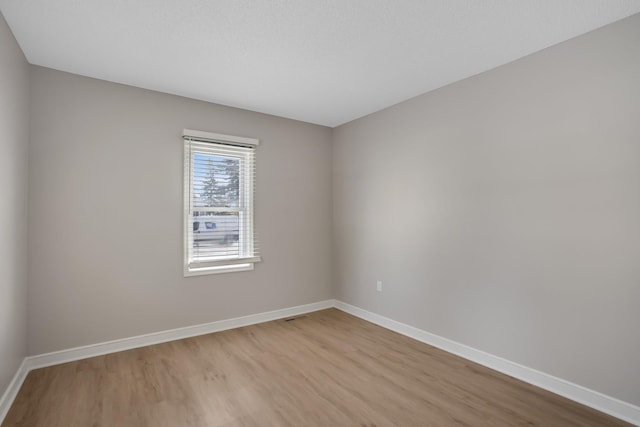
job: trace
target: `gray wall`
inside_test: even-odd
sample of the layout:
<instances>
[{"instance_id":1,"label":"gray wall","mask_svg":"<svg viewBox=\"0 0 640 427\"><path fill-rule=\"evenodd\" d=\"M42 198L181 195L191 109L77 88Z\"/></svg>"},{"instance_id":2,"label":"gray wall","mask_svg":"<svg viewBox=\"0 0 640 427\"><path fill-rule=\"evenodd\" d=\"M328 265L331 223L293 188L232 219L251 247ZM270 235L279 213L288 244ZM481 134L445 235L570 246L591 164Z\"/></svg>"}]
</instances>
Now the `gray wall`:
<instances>
[{"instance_id":1,"label":"gray wall","mask_svg":"<svg viewBox=\"0 0 640 427\"><path fill-rule=\"evenodd\" d=\"M640 224L640 14L501 67L416 98L334 129L334 217L337 296L340 300L633 403L640 404ZM376 279L383 280L383 292L375 292Z\"/></svg>"},{"instance_id":2,"label":"gray wall","mask_svg":"<svg viewBox=\"0 0 640 427\"><path fill-rule=\"evenodd\" d=\"M29 354L35 354L320 301L332 297L331 213L331 129L323 127L77 76L39 67L31 67L31 128L29 200ZM262 142L257 152L256 218L263 259L252 271L183 278L182 265L183 159L181 133L186 128L259 138Z\"/></svg>"},{"instance_id":3,"label":"gray wall","mask_svg":"<svg viewBox=\"0 0 640 427\"><path fill-rule=\"evenodd\" d=\"M28 119L29 107L28 64L2 15L0 13L0 396L2 396L26 353L27 254L27 158L29 123Z\"/></svg>"}]
</instances>

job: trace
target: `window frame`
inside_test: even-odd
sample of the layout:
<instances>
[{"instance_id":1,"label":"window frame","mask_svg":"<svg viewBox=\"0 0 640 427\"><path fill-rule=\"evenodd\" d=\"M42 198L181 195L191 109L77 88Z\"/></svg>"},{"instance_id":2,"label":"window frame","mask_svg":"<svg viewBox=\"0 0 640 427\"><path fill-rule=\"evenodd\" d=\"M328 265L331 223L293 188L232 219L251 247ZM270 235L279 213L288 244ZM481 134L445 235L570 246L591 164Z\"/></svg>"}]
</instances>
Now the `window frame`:
<instances>
[{"instance_id":1,"label":"window frame","mask_svg":"<svg viewBox=\"0 0 640 427\"><path fill-rule=\"evenodd\" d=\"M183 172L183 269L184 277L254 270L254 262L262 261L256 251L254 205L255 153L248 153L240 157L240 171L241 191L243 191L242 203L247 205L239 208L239 225L242 229L239 233L239 247L245 247L241 250L245 255L248 253L253 255L245 258L231 258L227 260L220 260L193 262L190 257L190 250L193 246L193 221L192 190L194 163L194 152L192 146L192 141L198 144L205 143L217 146L222 150L236 147L240 150L254 149L260 144L258 139L193 130L184 129L182 134L184 147ZM240 220L242 214L251 216L248 221ZM215 151L215 147L210 150ZM252 161L248 160L253 157Z\"/></svg>"}]
</instances>

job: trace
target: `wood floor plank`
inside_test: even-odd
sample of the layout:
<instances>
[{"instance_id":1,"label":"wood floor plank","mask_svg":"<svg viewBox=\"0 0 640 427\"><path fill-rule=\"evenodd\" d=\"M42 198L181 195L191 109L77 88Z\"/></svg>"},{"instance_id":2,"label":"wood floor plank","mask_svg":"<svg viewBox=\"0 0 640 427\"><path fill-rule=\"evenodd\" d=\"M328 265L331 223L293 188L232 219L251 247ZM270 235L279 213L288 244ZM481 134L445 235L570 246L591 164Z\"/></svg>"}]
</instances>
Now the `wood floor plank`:
<instances>
[{"instance_id":1,"label":"wood floor plank","mask_svg":"<svg viewBox=\"0 0 640 427\"><path fill-rule=\"evenodd\" d=\"M624 426L631 425L577 403L336 310L328 309L289 320L281 320L92 358L36 370L29 373L2 426L57 427L81 426L108 427L216 426L223 427L258 426L361 426L375 427L398 426Z\"/></svg>"}]
</instances>

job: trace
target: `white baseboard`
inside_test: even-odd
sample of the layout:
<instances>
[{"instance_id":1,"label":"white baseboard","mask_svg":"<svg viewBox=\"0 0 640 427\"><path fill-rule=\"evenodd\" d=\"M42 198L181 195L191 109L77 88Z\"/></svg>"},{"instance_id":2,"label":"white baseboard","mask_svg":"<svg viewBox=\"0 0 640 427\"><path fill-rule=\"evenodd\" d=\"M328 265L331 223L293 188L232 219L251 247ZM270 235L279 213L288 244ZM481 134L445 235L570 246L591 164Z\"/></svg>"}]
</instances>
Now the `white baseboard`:
<instances>
[{"instance_id":1,"label":"white baseboard","mask_svg":"<svg viewBox=\"0 0 640 427\"><path fill-rule=\"evenodd\" d=\"M9 385L3 394L0 398L0 425L3 421L18 393L29 371L26 367L25 360L24 359L16 372Z\"/></svg>"},{"instance_id":2,"label":"white baseboard","mask_svg":"<svg viewBox=\"0 0 640 427\"><path fill-rule=\"evenodd\" d=\"M336 300L335 307L345 312L388 329L451 353L492 369L580 403L630 423L640 426L640 407L631 404L536 370L442 337L340 301Z\"/></svg>"},{"instance_id":3,"label":"white baseboard","mask_svg":"<svg viewBox=\"0 0 640 427\"><path fill-rule=\"evenodd\" d=\"M30 356L25 359L28 370L49 366L82 359L171 341L222 331L284 318L333 307L335 300L326 300L324 301L261 313L246 316L179 328L95 344L58 351L34 356Z\"/></svg>"},{"instance_id":4,"label":"white baseboard","mask_svg":"<svg viewBox=\"0 0 640 427\"><path fill-rule=\"evenodd\" d=\"M29 356L24 359L8 388L0 399L0 425L4 419L29 371L35 369L107 354L196 336L217 332L290 317L320 310L334 307L335 300L326 300L319 302L282 309L229 319L153 333L89 345L33 356Z\"/></svg>"}]
</instances>

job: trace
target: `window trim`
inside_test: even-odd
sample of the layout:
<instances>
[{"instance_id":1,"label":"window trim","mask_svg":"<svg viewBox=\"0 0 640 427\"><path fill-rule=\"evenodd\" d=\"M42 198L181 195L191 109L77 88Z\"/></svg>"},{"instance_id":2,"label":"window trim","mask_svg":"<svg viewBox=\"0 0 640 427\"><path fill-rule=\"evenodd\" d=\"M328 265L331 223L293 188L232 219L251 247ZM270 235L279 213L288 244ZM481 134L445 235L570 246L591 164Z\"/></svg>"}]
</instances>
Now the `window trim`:
<instances>
[{"instance_id":1,"label":"window trim","mask_svg":"<svg viewBox=\"0 0 640 427\"><path fill-rule=\"evenodd\" d=\"M184 155L183 164L183 271L184 277L254 270L254 262L262 261L257 254L253 257L205 262L200 263L200 267L189 263L189 229L191 225L190 214L191 209L190 202L193 157L189 148L190 141L210 143L256 149L259 144L258 139L188 129L184 129L182 134ZM252 251L255 255L255 228L253 182L249 182L249 189L251 200L251 205L252 229L249 234L253 236L251 241ZM240 177L246 177L246 171ZM187 169L187 158L190 166Z\"/></svg>"}]
</instances>

